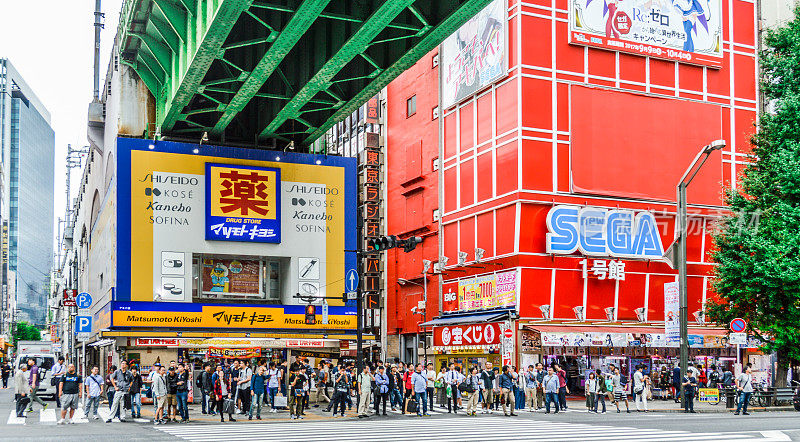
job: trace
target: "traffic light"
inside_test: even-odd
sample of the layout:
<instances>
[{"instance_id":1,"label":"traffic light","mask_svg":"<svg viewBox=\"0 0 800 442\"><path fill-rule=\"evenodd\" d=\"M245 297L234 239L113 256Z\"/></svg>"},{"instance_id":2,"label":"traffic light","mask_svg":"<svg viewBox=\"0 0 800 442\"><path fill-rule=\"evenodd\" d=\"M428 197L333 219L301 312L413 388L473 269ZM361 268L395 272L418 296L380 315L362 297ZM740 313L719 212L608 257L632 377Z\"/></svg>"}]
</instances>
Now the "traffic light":
<instances>
[{"instance_id":1,"label":"traffic light","mask_svg":"<svg viewBox=\"0 0 800 442\"><path fill-rule=\"evenodd\" d=\"M414 250L418 244L422 243L423 239L420 237L414 236L416 237L411 237L405 240L404 241L403 248L406 253L410 252Z\"/></svg>"},{"instance_id":2,"label":"traffic light","mask_svg":"<svg viewBox=\"0 0 800 442\"><path fill-rule=\"evenodd\" d=\"M392 235L388 236L382 236L378 238L371 239L367 242L371 246L377 251L382 251L390 249L398 246L400 242L396 236Z\"/></svg>"},{"instance_id":3,"label":"traffic light","mask_svg":"<svg viewBox=\"0 0 800 442\"><path fill-rule=\"evenodd\" d=\"M316 309L315 305L307 305L305 309L305 324L308 325L315 325L316 322L315 317Z\"/></svg>"},{"instance_id":4,"label":"traffic light","mask_svg":"<svg viewBox=\"0 0 800 442\"><path fill-rule=\"evenodd\" d=\"M378 238L373 238L368 240L368 246L372 247L376 251L380 252L397 247L402 247L405 252L409 252L414 250L418 244L422 243L423 239L417 236L404 239L398 239L394 234L389 236L382 236Z\"/></svg>"}]
</instances>

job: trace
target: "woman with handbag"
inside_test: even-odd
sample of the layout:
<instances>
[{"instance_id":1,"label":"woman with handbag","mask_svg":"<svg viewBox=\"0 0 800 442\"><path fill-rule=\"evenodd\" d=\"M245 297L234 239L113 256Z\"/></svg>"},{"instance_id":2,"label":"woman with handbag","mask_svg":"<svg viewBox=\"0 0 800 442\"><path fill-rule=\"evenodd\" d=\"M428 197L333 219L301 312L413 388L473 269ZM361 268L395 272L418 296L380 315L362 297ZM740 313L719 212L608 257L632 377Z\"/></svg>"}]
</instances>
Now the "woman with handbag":
<instances>
[{"instance_id":1,"label":"woman with handbag","mask_svg":"<svg viewBox=\"0 0 800 442\"><path fill-rule=\"evenodd\" d=\"M233 413L235 410L235 399L231 398L229 381L224 373L221 365L217 365L217 370L212 379L214 388L213 393L217 404L217 408L220 412L221 422L224 422L224 414L228 413L229 417L229 421L234 422L237 420L233 418Z\"/></svg>"},{"instance_id":2,"label":"woman with handbag","mask_svg":"<svg viewBox=\"0 0 800 442\"><path fill-rule=\"evenodd\" d=\"M585 385L586 407L590 412L595 410L596 406L598 382L596 376L594 372L590 372L586 380Z\"/></svg>"}]
</instances>

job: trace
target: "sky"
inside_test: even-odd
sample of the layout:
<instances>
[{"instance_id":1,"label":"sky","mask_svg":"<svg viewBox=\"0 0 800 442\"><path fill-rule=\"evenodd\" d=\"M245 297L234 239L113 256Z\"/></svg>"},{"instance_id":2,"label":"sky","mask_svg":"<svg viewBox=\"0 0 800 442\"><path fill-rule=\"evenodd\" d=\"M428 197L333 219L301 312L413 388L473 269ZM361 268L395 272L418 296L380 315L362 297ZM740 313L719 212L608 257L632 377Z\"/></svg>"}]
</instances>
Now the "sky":
<instances>
[{"instance_id":1,"label":"sky","mask_svg":"<svg viewBox=\"0 0 800 442\"><path fill-rule=\"evenodd\" d=\"M51 114L51 123L55 132L55 218L64 217L65 207L66 170L64 164L67 144L77 147L86 146L87 110L93 94L94 16L95 0L0 0L0 58L8 58ZM100 84L103 84L119 17L122 0L102 0L105 28L101 33ZM81 169L73 169L73 180L72 199L76 196L77 182L82 173Z\"/></svg>"}]
</instances>

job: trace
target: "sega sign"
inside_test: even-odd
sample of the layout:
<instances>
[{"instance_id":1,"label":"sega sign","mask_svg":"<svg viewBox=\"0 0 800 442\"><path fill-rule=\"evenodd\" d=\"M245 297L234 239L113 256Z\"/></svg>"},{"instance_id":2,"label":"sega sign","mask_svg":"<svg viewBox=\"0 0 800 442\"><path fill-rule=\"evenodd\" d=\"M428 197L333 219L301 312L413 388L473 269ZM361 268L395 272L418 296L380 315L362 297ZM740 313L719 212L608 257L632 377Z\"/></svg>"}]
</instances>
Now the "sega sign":
<instances>
[{"instance_id":1,"label":"sega sign","mask_svg":"<svg viewBox=\"0 0 800 442\"><path fill-rule=\"evenodd\" d=\"M577 251L590 256L607 256L624 258L659 259L663 257L663 247L657 231L656 220L652 213L646 211L636 212L628 210L608 209L593 207L583 207L568 205L558 205L549 210L546 221L548 230L546 237L546 252L556 254L571 254Z\"/></svg>"}]
</instances>

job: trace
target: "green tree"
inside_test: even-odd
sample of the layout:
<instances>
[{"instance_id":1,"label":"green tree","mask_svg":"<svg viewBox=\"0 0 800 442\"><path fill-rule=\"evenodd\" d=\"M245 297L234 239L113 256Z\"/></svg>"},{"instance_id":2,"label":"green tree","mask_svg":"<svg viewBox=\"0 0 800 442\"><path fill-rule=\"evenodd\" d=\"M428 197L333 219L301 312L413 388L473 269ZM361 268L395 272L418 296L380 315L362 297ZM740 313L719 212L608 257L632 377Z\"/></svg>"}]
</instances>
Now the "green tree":
<instances>
[{"instance_id":1,"label":"green tree","mask_svg":"<svg viewBox=\"0 0 800 442\"><path fill-rule=\"evenodd\" d=\"M726 200L733 214L722 219L714 236L716 249L712 257L716 263L714 289L718 297L707 304L707 317L722 325L737 317L747 319L749 331L762 341L764 351L777 352L780 368L775 375L779 383L785 382L786 367L790 359L800 361L800 195L800 17L798 8L794 20L767 33L760 57L762 68L760 82L765 101L777 103L775 114L762 113L757 134L753 138L752 163L744 169L738 189L727 191Z\"/></svg>"},{"instance_id":2,"label":"green tree","mask_svg":"<svg viewBox=\"0 0 800 442\"><path fill-rule=\"evenodd\" d=\"M21 321L17 323L12 335L13 345L16 346L18 341L22 340L37 341L41 341L41 332L34 326L30 324L25 321Z\"/></svg>"}]
</instances>

